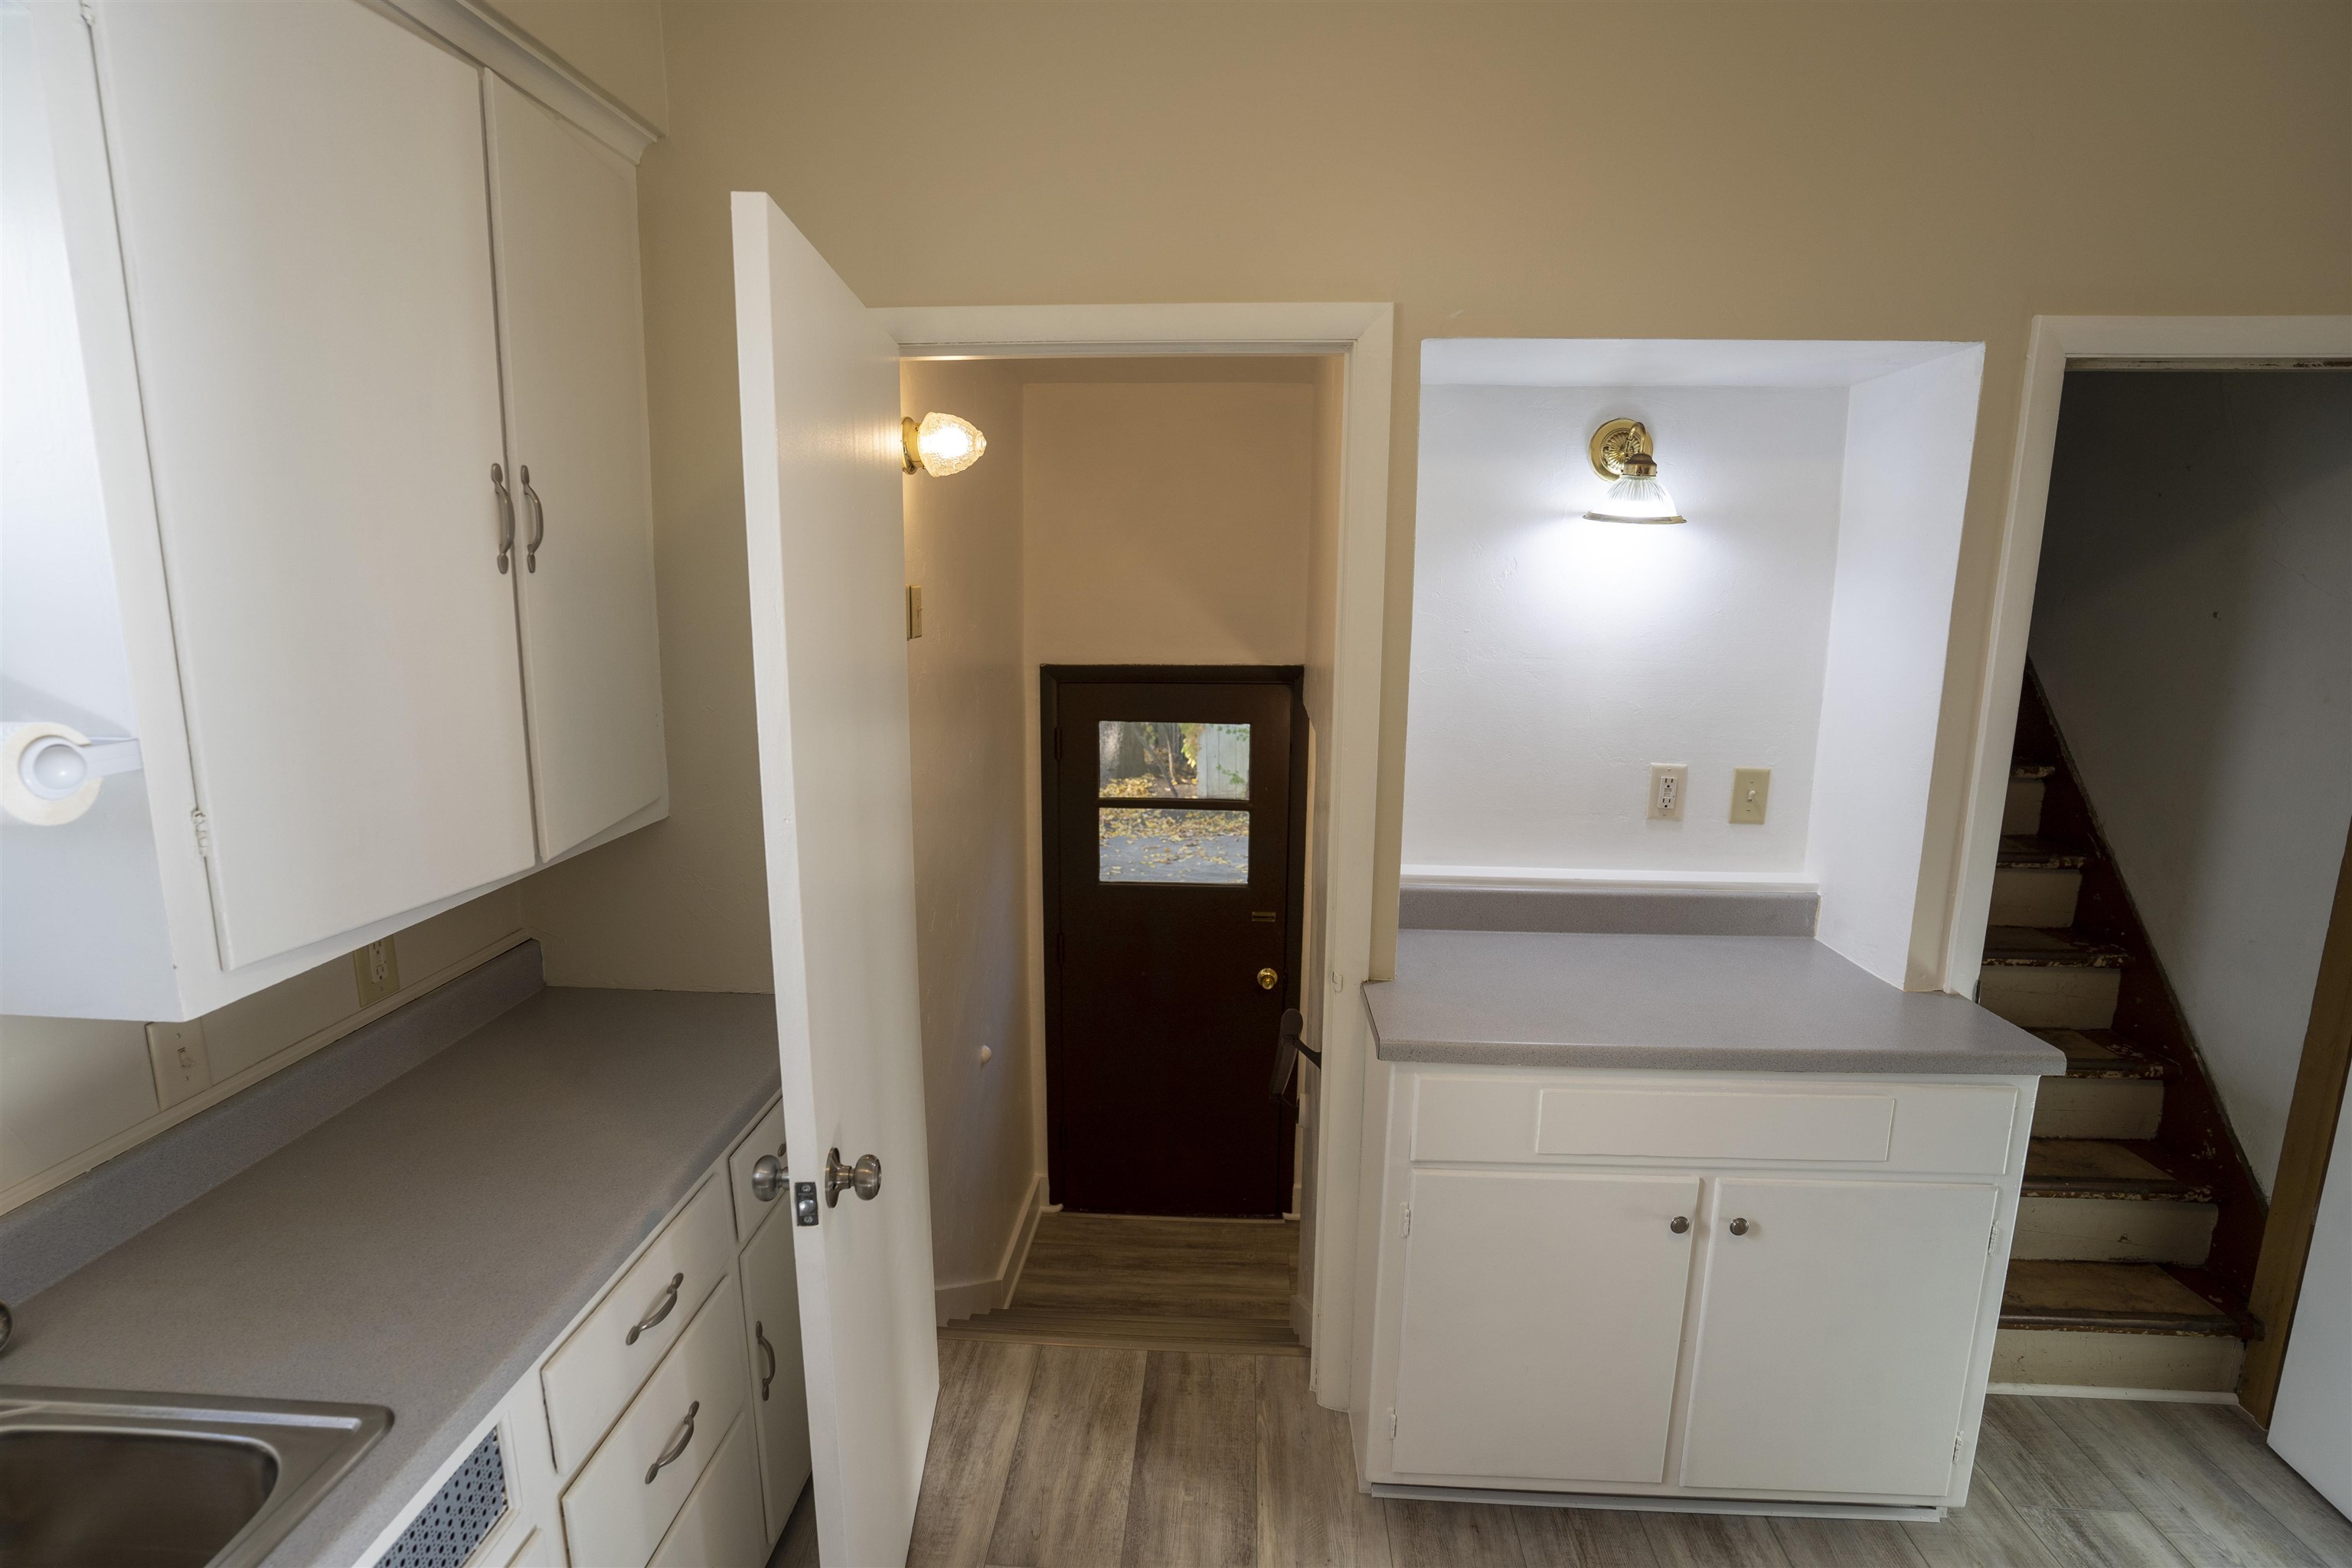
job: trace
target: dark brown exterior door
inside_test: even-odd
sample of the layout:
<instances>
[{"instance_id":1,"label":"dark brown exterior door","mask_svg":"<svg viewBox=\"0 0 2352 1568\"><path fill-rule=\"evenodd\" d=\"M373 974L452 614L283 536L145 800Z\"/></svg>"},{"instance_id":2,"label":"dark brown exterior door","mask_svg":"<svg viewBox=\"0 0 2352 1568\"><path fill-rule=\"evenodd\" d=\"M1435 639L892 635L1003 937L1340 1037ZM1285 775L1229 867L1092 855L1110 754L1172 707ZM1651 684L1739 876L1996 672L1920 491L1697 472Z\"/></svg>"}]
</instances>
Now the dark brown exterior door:
<instances>
[{"instance_id":1,"label":"dark brown exterior door","mask_svg":"<svg viewBox=\"0 0 2352 1568\"><path fill-rule=\"evenodd\" d=\"M1283 1011L1296 1003L1303 845L1304 725L1297 669L1046 667L1042 689L1051 1192L1055 1201L1079 1211L1265 1216L1284 1212L1289 1194L1293 1111L1270 1100L1267 1085Z\"/></svg>"}]
</instances>

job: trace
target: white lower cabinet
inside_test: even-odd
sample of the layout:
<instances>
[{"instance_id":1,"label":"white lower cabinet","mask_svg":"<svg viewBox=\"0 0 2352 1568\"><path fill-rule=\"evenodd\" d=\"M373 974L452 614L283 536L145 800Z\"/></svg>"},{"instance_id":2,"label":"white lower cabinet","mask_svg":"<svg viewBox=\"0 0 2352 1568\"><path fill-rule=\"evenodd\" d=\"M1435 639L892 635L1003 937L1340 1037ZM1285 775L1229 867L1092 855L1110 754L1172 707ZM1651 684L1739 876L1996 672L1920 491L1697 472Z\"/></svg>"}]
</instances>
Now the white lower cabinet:
<instances>
[{"instance_id":1,"label":"white lower cabinet","mask_svg":"<svg viewBox=\"0 0 2352 1568\"><path fill-rule=\"evenodd\" d=\"M1727 1179L1714 1183L1710 1256L1704 1282L1681 1480L1693 1487L1798 1491L1842 1490L1897 1495L1943 1494L1951 1484L1967 1401L1970 1361L2000 1193L1993 1185Z\"/></svg>"},{"instance_id":2,"label":"white lower cabinet","mask_svg":"<svg viewBox=\"0 0 2352 1568\"><path fill-rule=\"evenodd\" d=\"M1827 1081L1790 1075L1708 1081L1659 1075L1394 1068L1387 1073L1386 1232L1379 1257L1369 1419L1359 1426L1362 1474L1384 1485L1755 1500L1775 1507L1859 1503L1917 1509L1965 1502L2033 1099L2033 1079Z\"/></svg>"},{"instance_id":3,"label":"white lower cabinet","mask_svg":"<svg viewBox=\"0 0 2352 1568\"><path fill-rule=\"evenodd\" d=\"M1395 1464L1402 1469L1466 1476L1648 1482L1662 1480L1692 1247L1689 1228L1700 1191L1696 1177L1442 1171L1414 1173L1396 1404Z\"/></svg>"},{"instance_id":4,"label":"white lower cabinet","mask_svg":"<svg viewBox=\"0 0 2352 1568\"><path fill-rule=\"evenodd\" d=\"M751 1417L740 1415L720 1444L653 1557L649 1568L764 1568L771 1545L761 1524L759 1463Z\"/></svg>"},{"instance_id":5,"label":"white lower cabinet","mask_svg":"<svg viewBox=\"0 0 2352 1568\"><path fill-rule=\"evenodd\" d=\"M762 1568L811 1472L791 1219L765 1223L789 1203L730 1202L732 1166L751 1161L720 1158L509 1392L490 1418L505 1447L508 1510L468 1558L468 1568ZM390 1526L362 1563L373 1564L432 1500L482 1434L478 1431ZM773 1104L734 1139L734 1154L778 1144L780 1119Z\"/></svg>"},{"instance_id":6,"label":"white lower cabinet","mask_svg":"<svg viewBox=\"0 0 2352 1568\"><path fill-rule=\"evenodd\" d=\"M742 1251L740 1265L744 1293L744 1331L748 1342L752 1392L748 1425L756 1429L760 1496L763 1500L769 1542L780 1536L812 1471L793 1246L794 1226L786 1213L757 1230ZM780 1197L774 1206L782 1210L790 1200Z\"/></svg>"}]
</instances>

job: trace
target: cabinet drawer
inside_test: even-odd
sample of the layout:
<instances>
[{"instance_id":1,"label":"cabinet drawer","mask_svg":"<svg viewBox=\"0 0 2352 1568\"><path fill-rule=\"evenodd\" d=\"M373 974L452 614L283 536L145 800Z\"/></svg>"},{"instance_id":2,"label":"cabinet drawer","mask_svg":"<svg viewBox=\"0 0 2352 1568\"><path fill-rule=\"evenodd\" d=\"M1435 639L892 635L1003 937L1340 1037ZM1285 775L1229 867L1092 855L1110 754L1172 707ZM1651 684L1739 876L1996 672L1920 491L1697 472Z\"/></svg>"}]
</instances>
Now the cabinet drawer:
<instances>
[{"instance_id":1,"label":"cabinet drawer","mask_svg":"<svg viewBox=\"0 0 2352 1568\"><path fill-rule=\"evenodd\" d=\"M1780 1162L1935 1173L2000 1173L2005 1168L2020 1097L2007 1086L1874 1084L1865 1081L1798 1083L1514 1079L1428 1075L1418 1079L1411 1154L1416 1162L1486 1163L1671 1160L1681 1163Z\"/></svg>"},{"instance_id":2,"label":"cabinet drawer","mask_svg":"<svg viewBox=\"0 0 2352 1568\"><path fill-rule=\"evenodd\" d=\"M652 1559L650 1568L764 1568L770 1553L762 1515L752 1420L740 1417L719 1446Z\"/></svg>"},{"instance_id":3,"label":"cabinet drawer","mask_svg":"<svg viewBox=\"0 0 2352 1568\"><path fill-rule=\"evenodd\" d=\"M549 1357L542 1376L558 1474L568 1474L579 1466L730 1268L734 1248L727 1196L716 1181L707 1183L628 1269L568 1340Z\"/></svg>"},{"instance_id":4,"label":"cabinet drawer","mask_svg":"<svg viewBox=\"0 0 2352 1568\"><path fill-rule=\"evenodd\" d=\"M728 1163L729 1184L732 1197L736 1239L747 1242L771 1214L790 1205L782 1193L763 1204L751 1190L752 1169L762 1156L774 1155L781 1161L787 1159L783 1117L780 1100L763 1115L730 1154Z\"/></svg>"},{"instance_id":5,"label":"cabinet drawer","mask_svg":"<svg viewBox=\"0 0 2352 1568\"><path fill-rule=\"evenodd\" d=\"M564 1494L562 1506L572 1562L604 1568L639 1568L646 1563L745 1404L748 1373L742 1352L740 1292L730 1275L711 1296Z\"/></svg>"}]
</instances>

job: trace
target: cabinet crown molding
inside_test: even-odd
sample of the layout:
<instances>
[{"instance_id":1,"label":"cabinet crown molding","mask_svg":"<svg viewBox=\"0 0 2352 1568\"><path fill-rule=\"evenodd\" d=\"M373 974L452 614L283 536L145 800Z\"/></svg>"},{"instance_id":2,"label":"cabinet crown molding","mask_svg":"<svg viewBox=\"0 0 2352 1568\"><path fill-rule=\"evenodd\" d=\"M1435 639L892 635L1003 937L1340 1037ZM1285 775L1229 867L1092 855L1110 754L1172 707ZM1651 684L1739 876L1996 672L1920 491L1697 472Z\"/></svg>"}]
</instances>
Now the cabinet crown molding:
<instances>
[{"instance_id":1,"label":"cabinet crown molding","mask_svg":"<svg viewBox=\"0 0 2352 1568\"><path fill-rule=\"evenodd\" d=\"M372 5L394 12L470 60L494 72L635 164L663 132L572 68L544 44L478 0L369 0Z\"/></svg>"}]
</instances>

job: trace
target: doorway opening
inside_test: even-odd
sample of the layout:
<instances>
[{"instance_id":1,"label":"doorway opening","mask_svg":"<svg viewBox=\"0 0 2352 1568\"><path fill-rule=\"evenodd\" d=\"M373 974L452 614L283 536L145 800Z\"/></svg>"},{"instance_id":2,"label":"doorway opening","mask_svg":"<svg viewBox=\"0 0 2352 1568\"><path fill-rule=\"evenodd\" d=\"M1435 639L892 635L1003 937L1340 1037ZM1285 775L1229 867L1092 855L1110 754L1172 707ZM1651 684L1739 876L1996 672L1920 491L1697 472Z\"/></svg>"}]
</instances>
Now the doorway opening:
<instances>
[{"instance_id":1,"label":"doorway opening","mask_svg":"<svg viewBox=\"0 0 2352 1568\"><path fill-rule=\"evenodd\" d=\"M2136 322L2143 342L2089 344L2062 321L2037 329L2063 357L2029 392L2026 446L2040 442L2047 489L2024 565L2031 616L1999 690L2017 695L2014 739L1982 762L2002 766L1999 846L1955 936L1981 944L1953 985L2067 1051L2068 1075L2044 1089L2035 1123L1992 1377L1998 1385L2105 1385L2235 1402L2291 1432L2298 1412L2281 1361L2304 1352L2342 1362L2352 1294L2322 1287L2297 1307L2304 1268L2345 1083L2346 837L2352 816L2352 543L2342 526L2352 506L2352 361L2184 353L2200 323Z\"/></svg>"},{"instance_id":2,"label":"doorway opening","mask_svg":"<svg viewBox=\"0 0 2352 1568\"><path fill-rule=\"evenodd\" d=\"M1345 360L1329 353L923 359L901 362L904 415L953 414L983 432L986 453L962 473L905 481L908 582L922 605L908 643L919 927L940 1321L944 1335L1092 1343L1244 1344L1302 1354L1312 1283L1300 1258L1307 1180L1299 1122L1311 1072L1272 1082L1287 1013L1310 1051L1319 1045L1325 998L1312 994L1328 890L1330 752Z\"/></svg>"}]
</instances>

